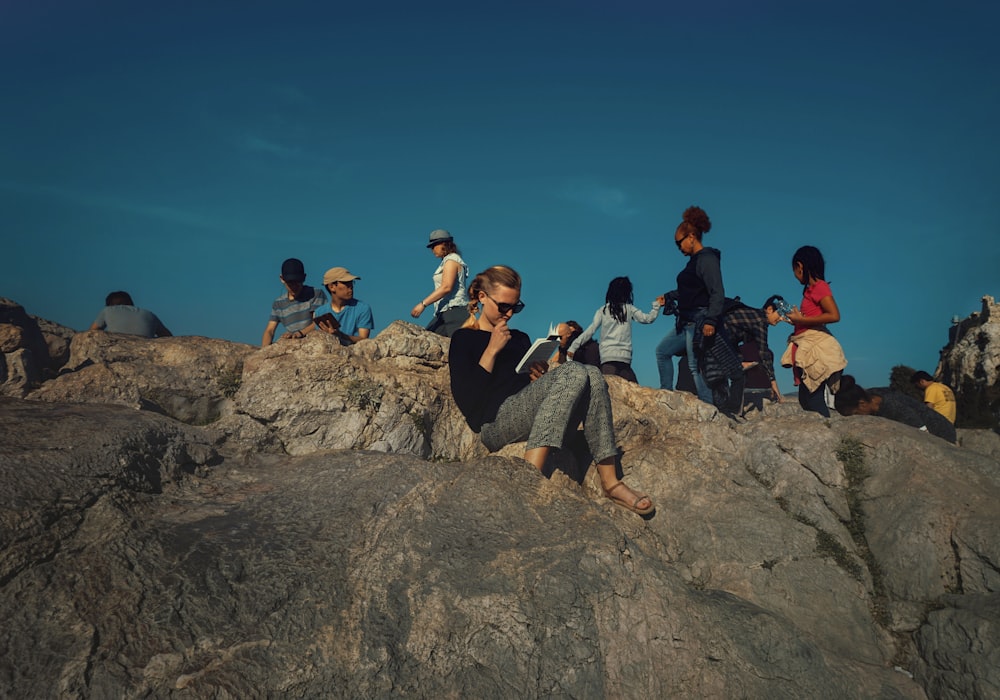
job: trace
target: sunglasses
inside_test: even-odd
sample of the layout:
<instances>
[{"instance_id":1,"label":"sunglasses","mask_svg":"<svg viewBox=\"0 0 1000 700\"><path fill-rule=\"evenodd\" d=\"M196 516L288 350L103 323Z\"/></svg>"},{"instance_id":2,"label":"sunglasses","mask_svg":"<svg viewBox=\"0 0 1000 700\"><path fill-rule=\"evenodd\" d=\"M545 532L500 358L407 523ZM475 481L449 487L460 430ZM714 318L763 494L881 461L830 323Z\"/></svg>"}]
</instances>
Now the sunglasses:
<instances>
[{"instance_id":1,"label":"sunglasses","mask_svg":"<svg viewBox=\"0 0 1000 700\"><path fill-rule=\"evenodd\" d=\"M678 249L681 249L681 246L684 240L685 240L691 235L689 234L688 234L679 239L675 239L675 243Z\"/></svg>"},{"instance_id":2,"label":"sunglasses","mask_svg":"<svg viewBox=\"0 0 1000 700\"><path fill-rule=\"evenodd\" d=\"M521 312L525 307L524 301L518 300L515 304L501 303L492 298L489 294L484 291L483 293L495 304L500 315L503 315L509 312L515 314Z\"/></svg>"}]
</instances>

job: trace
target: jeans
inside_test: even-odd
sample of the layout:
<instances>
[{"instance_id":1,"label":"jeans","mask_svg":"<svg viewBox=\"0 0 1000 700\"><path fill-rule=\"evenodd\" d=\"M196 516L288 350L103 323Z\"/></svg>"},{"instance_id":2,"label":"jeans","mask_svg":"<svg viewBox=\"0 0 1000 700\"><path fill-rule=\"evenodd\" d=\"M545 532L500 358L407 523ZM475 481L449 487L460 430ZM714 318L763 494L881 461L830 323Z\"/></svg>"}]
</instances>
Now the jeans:
<instances>
[{"instance_id":1,"label":"jeans","mask_svg":"<svg viewBox=\"0 0 1000 700\"><path fill-rule=\"evenodd\" d=\"M818 387L815 391L810 392L804 382L800 382L798 389L798 397L800 405L804 410L816 412L825 417L830 417L830 412L825 400L824 390L826 386L825 382Z\"/></svg>"},{"instance_id":2,"label":"jeans","mask_svg":"<svg viewBox=\"0 0 1000 700\"><path fill-rule=\"evenodd\" d=\"M673 389L673 356L685 350L687 354L687 361L693 377L699 399L708 403L713 403L713 397L712 392L705 383L697 367L697 360L693 345L696 323L703 322L704 314L697 314L694 321L684 323L680 331L674 326L656 347L656 359L659 372L661 389Z\"/></svg>"}]
</instances>

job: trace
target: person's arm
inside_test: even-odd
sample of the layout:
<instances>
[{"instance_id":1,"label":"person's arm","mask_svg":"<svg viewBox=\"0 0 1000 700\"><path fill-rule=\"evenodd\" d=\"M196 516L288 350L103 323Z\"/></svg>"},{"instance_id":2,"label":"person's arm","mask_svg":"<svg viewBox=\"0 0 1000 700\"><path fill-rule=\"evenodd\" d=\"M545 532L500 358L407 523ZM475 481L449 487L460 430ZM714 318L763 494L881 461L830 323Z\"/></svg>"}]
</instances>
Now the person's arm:
<instances>
[{"instance_id":1,"label":"person's arm","mask_svg":"<svg viewBox=\"0 0 1000 700\"><path fill-rule=\"evenodd\" d=\"M459 268L459 263L454 260L446 260L443 262L442 279L440 285L429 295L411 310L411 316L415 318L419 317L424 309L450 294L453 290L457 281Z\"/></svg>"},{"instance_id":2,"label":"person's arm","mask_svg":"<svg viewBox=\"0 0 1000 700\"><path fill-rule=\"evenodd\" d=\"M596 312L591 324L579 334L571 344L567 350L567 358L572 359L577 350L586 342L592 339L593 335L600 326L602 319L602 314L604 307L600 307Z\"/></svg>"},{"instance_id":3,"label":"person's arm","mask_svg":"<svg viewBox=\"0 0 1000 700\"><path fill-rule=\"evenodd\" d=\"M105 312L107 307L103 308L95 320L90 326L88 330L104 330L106 327Z\"/></svg>"},{"instance_id":4,"label":"person's arm","mask_svg":"<svg viewBox=\"0 0 1000 700\"><path fill-rule=\"evenodd\" d=\"M819 315L813 316L804 316L797 307L793 307L791 312L788 315L788 321L794 325L811 327L816 326L821 326L839 322L840 318L840 312L832 294L821 298L818 303L822 311Z\"/></svg>"},{"instance_id":5,"label":"person's arm","mask_svg":"<svg viewBox=\"0 0 1000 700\"><path fill-rule=\"evenodd\" d=\"M172 336L171 332L167 329L159 318L154 314L152 314L154 325L154 337L170 337Z\"/></svg>"},{"instance_id":6,"label":"person's arm","mask_svg":"<svg viewBox=\"0 0 1000 700\"><path fill-rule=\"evenodd\" d=\"M266 327L262 337L262 347L267 347L272 343L274 334L278 324L277 320L270 320Z\"/></svg>"},{"instance_id":7,"label":"person's arm","mask_svg":"<svg viewBox=\"0 0 1000 700\"><path fill-rule=\"evenodd\" d=\"M367 328L358 328L358 335L352 335L346 336L352 343L356 343L362 340L370 338L371 329Z\"/></svg>"},{"instance_id":8,"label":"person's arm","mask_svg":"<svg viewBox=\"0 0 1000 700\"><path fill-rule=\"evenodd\" d=\"M649 312L643 312L633 306L631 308L631 318L639 323L646 324L652 323L659 316L659 308L663 305L661 301L662 297L660 297L653 302L653 309Z\"/></svg>"},{"instance_id":9,"label":"person's arm","mask_svg":"<svg viewBox=\"0 0 1000 700\"><path fill-rule=\"evenodd\" d=\"M528 337L517 331L511 331L504 322L490 334L470 329L461 329L453 336L448 356L451 390L456 403L474 432L479 432L485 408L497 400L497 384L503 385L511 377L493 376L495 372L513 374L513 361L524 353L530 345ZM499 357L503 348L508 348L512 358Z\"/></svg>"},{"instance_id":10,"label":"person's arm","mask_svg":"<svg viewBox=\"0 0 1000 700\"><path fill-rule=\"evenodd\" d=\"M699 257L698 268L698 273L709 295L709 303L703 328L703 334L707 337L713 336L724 307L725 295L719 258L713 254L702 253Z\"/></svg>"},{"instance_id":11,"label":"person's arm","mask_svg":"<svg viewBox=\"0 0 1000 700\"><path fill-rule=\"evenodd\" d=\"M507 345L511 338L511 332L507 325L506 319L501 318L493 328L487 345L480 357L478 362L479 366L487 372L492 373L495 367L496 357L503 349Z\"/></svg>"},{"instance_id":12,"label":"person's arm","mask_svg":"<svg viewBox=\"0 0 1000 700\"><path fill-rule=\"evenodd\" d=\"M343 338L349 340L352 344L368 338L374 326L373 315L369 306L363 302L359 302L359 304L364 304L355 324L356 335L352 335L338 331L337 334Z\"/></svg>"}]
</instances>

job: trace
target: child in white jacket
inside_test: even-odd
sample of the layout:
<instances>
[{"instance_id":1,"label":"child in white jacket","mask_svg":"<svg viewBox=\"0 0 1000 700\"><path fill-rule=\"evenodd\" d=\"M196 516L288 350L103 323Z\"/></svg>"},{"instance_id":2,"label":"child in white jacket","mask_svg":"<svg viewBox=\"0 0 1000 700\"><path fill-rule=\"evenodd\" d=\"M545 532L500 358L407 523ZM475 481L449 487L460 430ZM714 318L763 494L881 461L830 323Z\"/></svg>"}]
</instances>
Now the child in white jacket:
<instances>
[{"instance_id":1,"label":"child in white jacket","mask_svg":"<svg viewBox=\"0 0 1000 700\"><path fill-rule=\"evenodd\" d=\"M566 355L571 358L578 348L593 337L599 329L601 370L604 375L616 375L637 383L637 379L631 367L632 347L631 321L635 321L646 324L652 323L656 318L664 301L662 295L654 301L652 310L647 313L641 311L633 305L633 287L628 277L616 277L610 282L606 296L606 303L596 311L593 321L573 342Z\"/></svg>"}]
</instances>

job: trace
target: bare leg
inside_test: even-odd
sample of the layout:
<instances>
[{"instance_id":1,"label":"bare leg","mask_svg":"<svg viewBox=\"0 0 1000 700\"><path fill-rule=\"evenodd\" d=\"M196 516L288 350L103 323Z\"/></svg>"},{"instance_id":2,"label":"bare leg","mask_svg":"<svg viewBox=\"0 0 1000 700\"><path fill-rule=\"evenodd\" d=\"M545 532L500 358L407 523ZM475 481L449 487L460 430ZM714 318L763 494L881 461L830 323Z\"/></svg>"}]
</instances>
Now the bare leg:
<instances>
[{"instance_id":1,"label":"bare leg","mask_svg":"<svg viewBox=\"0 0 1000 700\"><path fill-rule=\"evenodd\" d=\"M543 471L547 457L551 448L543 446L525 450L524 459L536 467L539 471Z\"/></svg>"},{"instance_id":2,"label":"bare leg","mask_svg":"<svg viewBox=\"0 0 1000 700\"><path fill-rule=\"evenodd\" d=\"M597 463L596 465L601 482L602 487L606 493L618 483L616 464L614 456ZM652 501L648 496L644 496L636 502L634 500L640 496L625 485L617 487L614 495L622 499L634 503L636 508L643 510L652 506Z\"/></svg>"}]
</instances>

